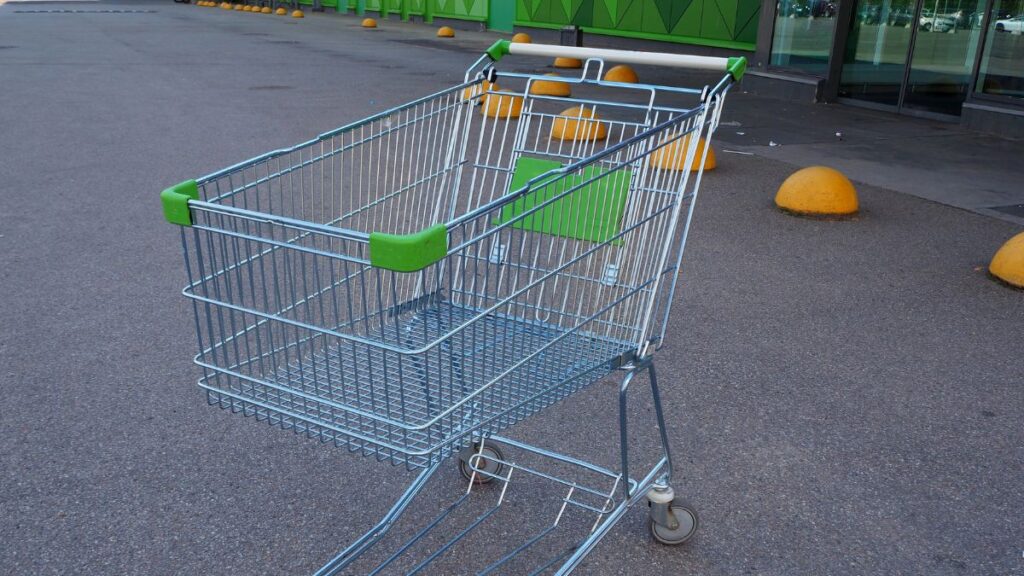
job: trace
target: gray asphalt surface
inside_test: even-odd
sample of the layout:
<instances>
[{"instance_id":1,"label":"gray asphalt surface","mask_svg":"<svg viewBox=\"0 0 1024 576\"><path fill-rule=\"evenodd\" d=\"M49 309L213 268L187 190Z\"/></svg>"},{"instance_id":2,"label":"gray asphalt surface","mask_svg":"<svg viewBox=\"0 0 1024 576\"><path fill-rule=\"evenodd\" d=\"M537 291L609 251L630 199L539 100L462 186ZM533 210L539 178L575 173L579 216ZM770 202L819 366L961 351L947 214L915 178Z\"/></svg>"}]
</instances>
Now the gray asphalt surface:
<instances>
[{"instance_id":1,"label":"gray asphalt surface","mask_svg":"<svg viewBox=\"0 0 1024 576\"><path fill-rule=\"evenodd\" d=\"M362 31L353 17L312 16L300 21L181 4L100 3L0 5L0 574L309 574L374 523L412 475L206 406L190 361L195 345L190 309L179 292L184 280L177 229L163 222L157 194L166 186L292 143L458 81L464 68L496 35L465 31L446 45L432 38L433 28L394 22L375 32ZM679 469L674 487L701 512L702 530L688 546L668 549L651 542L643 509L633 509L580 568L580 574L1024 574L1024 396L1021 363L1024 293L993 283L983 270L992 254L1020 226L868 185L855 172L864 211L856 221L830 222L794 218L775 211L770 198L793 167L791 159L719 153L719 168L705 177L669 339L657 360ZM615 382L609 380L518 426L513 435L612 465L616 462ZM513 494L507 522L473 538L471 549L442 559L432 573L459 574L474 557L495 558L506 550L517 528L552 518L561 494L539 488ZM457 472L447 468L427 492L418 522L458 491ZM737 121L748 106L772 106L736 93L722 120ZM150 13L24 13L50 9L156 10ZM1021 142L999 141L992 146L1021 153ZM643 399L635 405L636 422L650 411Z\"/></svg>"}]
</instances>

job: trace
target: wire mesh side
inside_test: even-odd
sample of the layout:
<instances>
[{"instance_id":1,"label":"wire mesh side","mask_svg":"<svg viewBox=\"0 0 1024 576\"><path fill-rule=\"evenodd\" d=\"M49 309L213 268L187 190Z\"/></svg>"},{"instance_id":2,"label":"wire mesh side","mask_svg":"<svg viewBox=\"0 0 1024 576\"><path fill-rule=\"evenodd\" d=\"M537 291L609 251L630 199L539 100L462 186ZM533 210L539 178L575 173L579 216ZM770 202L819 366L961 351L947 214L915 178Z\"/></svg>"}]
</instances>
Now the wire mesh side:
<instances>
[{"instance_id":1,"label":"wire mesh side","mask_svg":"<svg viewBox=\"0 0 1024 576\"><path fill-rule=\"evenodd\" d=\"M670 149L673 163L694 161L698 135L708 133L706 108L687 111L633 108L579 101L575 119L557 109L562 103L524 97L522 117L494 118L479 113L480 92L467 96L460 88L388 113L309 145L255 162L204 183L208 203L194 212L195 225L183 233L190 283L185 292L194 302L204 386L214 404L399 464L423 467L476 438L494 434L602 377L620 357L650 340L655 299L677 267L669 249L685 231L699 177L654 163L651 154ZM417 273L398 273L370 267L365 230L413 231L447 211L449 256ZM588 125L582 110L603 111L604 138L552 141L555 122L569 119ZM555 162L562 168L533 179L525 190L511 190L518 160ZM419 172L408 155L425 154L420 140L444 148Z\"/></svg>"}]
</instances>

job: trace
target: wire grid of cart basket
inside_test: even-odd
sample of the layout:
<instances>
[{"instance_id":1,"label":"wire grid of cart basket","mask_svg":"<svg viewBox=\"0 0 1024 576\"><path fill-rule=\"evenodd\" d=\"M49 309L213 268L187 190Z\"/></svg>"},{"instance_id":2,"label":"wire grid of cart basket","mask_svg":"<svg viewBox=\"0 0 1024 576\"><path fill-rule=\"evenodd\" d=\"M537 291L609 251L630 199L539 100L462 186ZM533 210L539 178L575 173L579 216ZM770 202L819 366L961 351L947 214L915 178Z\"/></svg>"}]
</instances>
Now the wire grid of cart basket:
<instances>
[{"instance_id":1,"label":"wire grid of cart basket","mask_svg":"<svg viewBox=\"0 0 1024 576\"><path fill-rule=\"evenodd\" d=\"M433 469L448 456L474 446L467 475L499 476L482 465L482 443L519 421L563 399L621 367L640 368L662 341L706 151L729 86L742 72L743 60L678 56L659 62L651 54L498 43L467 72L466 82L336 130L292 148L275 151L163 192L166 218L180 225L189 282L184 292L194 306L203 387L211 404L411 469ZM725 74L717 85L699 90L601 81L605 59L717 69ZM588 61L579 77L557 79L586 97L540 95L536 85L553 77L496 71L492 63L506 54L542 55L576 50ZM643 483L618 472L627 500L668 476L667 446L662 464Z\"/></svg>"}]
</instances>

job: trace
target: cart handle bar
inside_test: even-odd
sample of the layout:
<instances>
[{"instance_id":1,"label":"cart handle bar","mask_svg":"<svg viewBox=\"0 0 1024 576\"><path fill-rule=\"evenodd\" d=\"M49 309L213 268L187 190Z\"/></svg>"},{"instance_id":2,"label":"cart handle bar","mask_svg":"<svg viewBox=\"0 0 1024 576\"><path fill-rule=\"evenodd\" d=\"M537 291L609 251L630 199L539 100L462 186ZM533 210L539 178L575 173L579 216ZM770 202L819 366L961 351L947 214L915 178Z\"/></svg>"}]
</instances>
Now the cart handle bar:
<instances>
[{"instance_id":1,"label":"cart handle bar","mask_svg":"<svg viewBox=\"0 0 1024 576\"><path fill-rule=\"evenodd\" d=\"M596 48L572 47L558 45L515 43L503 39L494 43L486 52L493 61L497 61L507 54L534 56L579 58L583 60L593 58L629 64L650 65L727 72L734 81L739 81L745 72L747 61L745 57L718 57Z\"/></svg>"}]
</instances>

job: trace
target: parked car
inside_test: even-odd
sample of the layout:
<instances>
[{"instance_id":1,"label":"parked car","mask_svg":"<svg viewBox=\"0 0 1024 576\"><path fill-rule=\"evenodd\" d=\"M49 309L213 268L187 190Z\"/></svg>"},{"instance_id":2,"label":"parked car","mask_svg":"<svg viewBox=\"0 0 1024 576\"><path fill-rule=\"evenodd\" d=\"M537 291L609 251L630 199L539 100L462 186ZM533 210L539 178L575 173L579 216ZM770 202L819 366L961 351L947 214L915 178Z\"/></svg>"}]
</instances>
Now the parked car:
<instances>
[{"instance_id":1,"label":"parked car","mask_svg":"<svg viewBox=\"0 0 1024 576\"><path fill-rule=\"evenodd\" d=\"M995 23L995 30L1002 32L1007 32L1020 33L1024 32L1024 15L1016 17L998 20Z\"/></svg>"},{"instance_id":2,"label":"parked car","mask_svg":"<svg viewBox=\"0 0 1024 576\"><path fill-rule=\"evenodd\" d=\"M954 12L942 14L938 14L938 17L942 18L946 18L952 21L955 28L960 29L967 28L967 16L962 9Z\"/></svg>"},{"instance_id":3,"label":"parked car","mask_svg":"<svg viewBox=\"0 0 1024 576\"><path fill-rule=\"evenodd\" d=\"M913 11L907 9L901 8L890 11L888 17L888 26L909 27L913 19Z\"/></svg>"},{"instance_id":4,"label":"parked car","mask_svg":"<svg viewBox=\"0 0 1024 576\"><path fill-rule=\"evenodd\" d=\"M922 12L919 21L919 28L924 31L941 32L947 32L955 28L955 23L953 19L929 12Z\"/></svg>"}]
</instances>

